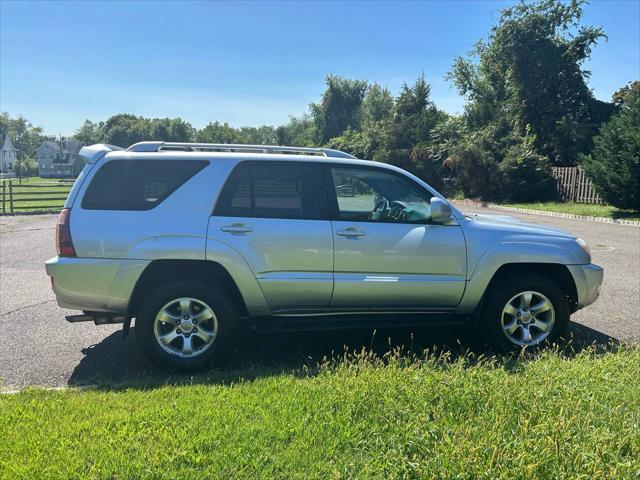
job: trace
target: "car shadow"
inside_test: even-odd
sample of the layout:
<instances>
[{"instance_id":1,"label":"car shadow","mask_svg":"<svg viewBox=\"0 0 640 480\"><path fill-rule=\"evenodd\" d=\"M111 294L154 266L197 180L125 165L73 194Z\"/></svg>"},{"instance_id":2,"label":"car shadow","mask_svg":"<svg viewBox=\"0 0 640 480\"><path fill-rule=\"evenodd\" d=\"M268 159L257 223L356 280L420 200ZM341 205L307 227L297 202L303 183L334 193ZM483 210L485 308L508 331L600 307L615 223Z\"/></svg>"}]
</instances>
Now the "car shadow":
<instances>
[{"instance_id":1,"label":"car shadow","mask_svg":"<svg viewBox=\"0 0 640 480\"><path fill-rule=\"evenodd\" d=\"M68 381L68 386L81 387L89 386L108 389L135 388L152 388L170 384L224 384L282 374L309 375L317 371L319 364L364 351L382 359L391 352L407 357L424 355L425 351L438 355L442 362L450 362L463 355L476 358L493 354L479 338L478 334L465 326L447 327L396 328L373 330L351 330L265 334L245 332L235 347L227 354L224 362L205 372L188 374L169 373L154 366L144 357L136 344L133 330L125 340L121 331L113 333L100 342L82 350L84 357L76 367ZM570 338L563 348L567 355L575 354L588 346L595 345L597 351L609 351L620 344L616 339L583 325L571 322Z\"/></svg>"}]
</instances>

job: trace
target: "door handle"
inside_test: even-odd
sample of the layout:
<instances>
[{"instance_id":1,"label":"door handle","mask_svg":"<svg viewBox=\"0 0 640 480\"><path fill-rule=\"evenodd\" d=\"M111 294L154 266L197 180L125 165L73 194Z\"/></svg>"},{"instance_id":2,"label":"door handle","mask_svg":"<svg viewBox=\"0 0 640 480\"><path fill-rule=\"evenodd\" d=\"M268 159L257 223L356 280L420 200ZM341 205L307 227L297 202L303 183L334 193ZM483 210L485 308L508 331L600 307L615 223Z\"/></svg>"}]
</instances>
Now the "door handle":
<instances>
[{"instance_id":1,"label":"door handle","mask_svg":"<svg viewBox=\"0 0 640 480\"><path fill-rule=\"evenodd\" d=\"M362 231L358 230L354 228L348 228L344 230L340 230L336 232L336 235L346 237L361 237L366 235L366 233Z\"/></svg>"},{"instance_id":2,"label":"door handle","mask_svg":"<svg viewBox=\"0 0 640 480\"><path fill-rule=\"evenodd\" d=\"M234 223L234 224L226 226L222 226L221 229L222 231L230 233L248 233L253 231L252 228L240 223Z\"/></svg>"}]
</instances>

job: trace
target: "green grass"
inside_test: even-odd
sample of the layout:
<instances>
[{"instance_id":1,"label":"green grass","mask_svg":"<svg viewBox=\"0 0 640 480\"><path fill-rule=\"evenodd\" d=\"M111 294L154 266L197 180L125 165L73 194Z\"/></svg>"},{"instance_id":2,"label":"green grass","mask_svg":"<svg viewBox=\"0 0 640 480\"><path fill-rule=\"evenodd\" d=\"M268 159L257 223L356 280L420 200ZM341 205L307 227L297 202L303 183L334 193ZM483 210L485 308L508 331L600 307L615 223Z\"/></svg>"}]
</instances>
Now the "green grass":
<instances>
[{"instance_id":1,"label":"green grass","mask_svg":"<svg viewBox=\"0 0 640 480\"><path fill-rule=\"evenodd\" d=\"M200 383L136 388L77 391L28 390L17 394L0 396L0 478L300 478L449 478L472 479L517 478L627 479L640 477L640 347L622 347L617 352L599 353L589 349L571 357L555 352L541 353L537 358L514 360L429 357L410 361L395 355L382 361L365 354L309 369L240 378L229 373L213 373Z\"/></svg>"},{"instance_id":2,"label":"green grass","mask_svg":"<svg viewBox=\"0 0 640 480\"><path fill-rule=\"evenodd\" d=\"M55 178L29 177L31 178L23 178L21 184L17 179L13 179L14 206L23 208L16 208L14 213L19 214L19 213L57 210L61 209L64 204L65 198L74 183L68 181L62 182ZM5 189L4 203L6 211L10 212L8 184ZM56 200L39 200L39 198L60 198ZM2 210L2 198L0 195L0 210ZM49 195L42 192L55 192ZM39 186L36 188L31 188L34 184ZM19 195L22 193L27 193L30 195Z\"/></svg>"},{"instance_id":3,"label":"green grass","mask_svg":"<svg viewBox=\"0 0 640 480\"><path fill-rule=\"evenodd\" d=\"M640 220L640 212L620 210L615 207L608 205L589 204L577 203L543 202L536 202L532 203L518 203L506 204L505 206L546 211L588 216L601 217L617 219Z\"/></svg>"}]
</instances>

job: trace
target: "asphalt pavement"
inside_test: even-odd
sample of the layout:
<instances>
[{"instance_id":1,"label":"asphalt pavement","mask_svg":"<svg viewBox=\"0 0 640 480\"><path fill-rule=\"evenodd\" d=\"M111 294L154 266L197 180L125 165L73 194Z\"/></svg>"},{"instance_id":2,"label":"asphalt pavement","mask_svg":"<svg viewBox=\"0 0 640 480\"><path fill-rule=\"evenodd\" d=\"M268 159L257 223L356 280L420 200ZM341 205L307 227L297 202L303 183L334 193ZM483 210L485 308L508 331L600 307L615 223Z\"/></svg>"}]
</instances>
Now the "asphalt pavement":
<instances>
[{"instance_id":1,"label":"asphalt pavement","mask_svg":"<svg viewBox=\"0 0 640 480\"><path fill-rule=\"evenodd\" d=\"M0 390L10 390L33 386L55 387L97 385L112 386L138 385L142 382L163 383L177 379L153 368L140 354L132 335L124 339L119 325L96 326L92 323L68 324L63 317L74 312L57 307L43 263L55 254L55 231L56 215L30 216L0 217L0 370ZM572 315L572 331L576 343L640 342L640 227L498 211L480 208L462 208L466 212L506 214L534 223L541 223L565 229L585 239L591 247L593 262L605 267L605 278L600 298L595 304ZM464 328L433 328L380 331L344 331L298 334L247 335L231 355L225 368L246 372L301 368L336 353L365 347L380 351L399 345L417 351L427 348L465 348L473 343L472 335Z\"/></svg>"}]
</instances>

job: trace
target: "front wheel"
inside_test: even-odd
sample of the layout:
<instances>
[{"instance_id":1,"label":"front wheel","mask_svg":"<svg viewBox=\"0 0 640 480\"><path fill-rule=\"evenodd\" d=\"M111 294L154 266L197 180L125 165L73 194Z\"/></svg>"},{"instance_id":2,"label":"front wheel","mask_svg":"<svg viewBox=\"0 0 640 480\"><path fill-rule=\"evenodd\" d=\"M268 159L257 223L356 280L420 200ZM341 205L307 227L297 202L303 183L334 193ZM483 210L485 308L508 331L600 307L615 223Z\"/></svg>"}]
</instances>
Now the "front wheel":
<instances>
[{"instance_id":1,"label":"front wheel","mask_svg":"<svg viewBox=\"0 0 640 480\"><path fill-rule=\"evenodd\" d=\"M508 350L539 346L557 341L566 333L569 317L569 306L566 296L561 288L550 279L537 274L523 272L514 277L505 278L493 285L487 295L481 326L489 342L495 346Z\"/></svg>"},{"instance_id":2,"label":"front wheel","mask_svg":"<svg viewBox=\"0 0 640 480\"><path fill-rule=\"evenodd\" d=\"M233 309L220 289L200 282L177 282L160 287L146 299L140 310L136 319L135 330L136 339L143 352L152 362L165 369L183 371L198 370L210 367L216 358L220 358L230 341L235 329L235 321Z\"/></svg>"}]
</instances>

